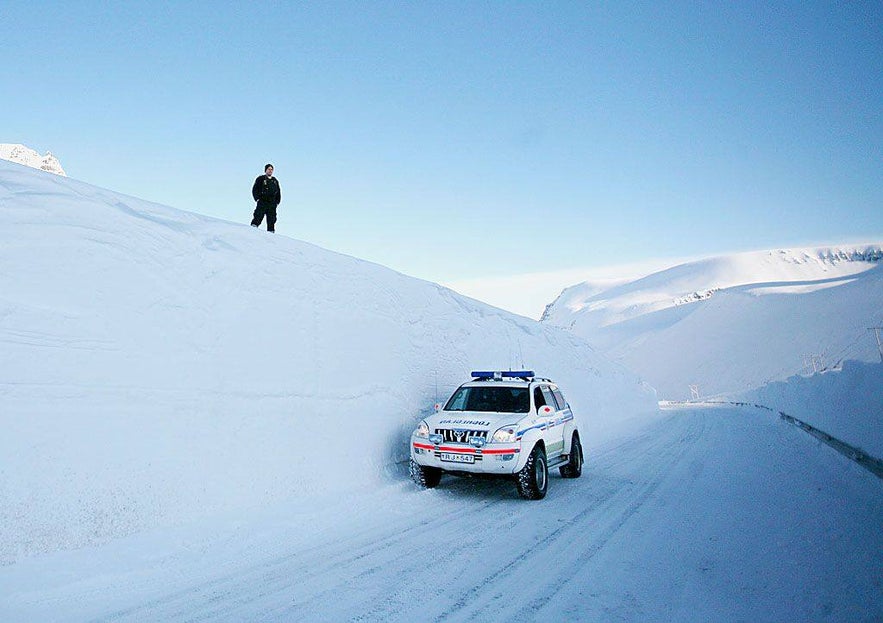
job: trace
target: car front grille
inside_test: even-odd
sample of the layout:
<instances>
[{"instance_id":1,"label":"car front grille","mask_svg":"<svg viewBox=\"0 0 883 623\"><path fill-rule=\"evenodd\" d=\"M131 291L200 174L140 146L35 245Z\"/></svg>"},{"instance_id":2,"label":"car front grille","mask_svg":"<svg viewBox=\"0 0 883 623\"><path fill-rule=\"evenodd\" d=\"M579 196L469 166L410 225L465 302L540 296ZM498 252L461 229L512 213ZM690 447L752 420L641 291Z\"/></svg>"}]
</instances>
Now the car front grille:
<instances>
[{"instance_id":1,"label":"car front grille","mask_svg":"<svg viewBox=\"0 0 883 623\"><path fill-rule=\"evenodd\" d=\"M487 440L488 431L480 430L450 429L446 429L436 428L435 433L443 436L444 443L462 443L466 444L470 443L470 439L474 437Z\"/></svg>"}]
</instances>

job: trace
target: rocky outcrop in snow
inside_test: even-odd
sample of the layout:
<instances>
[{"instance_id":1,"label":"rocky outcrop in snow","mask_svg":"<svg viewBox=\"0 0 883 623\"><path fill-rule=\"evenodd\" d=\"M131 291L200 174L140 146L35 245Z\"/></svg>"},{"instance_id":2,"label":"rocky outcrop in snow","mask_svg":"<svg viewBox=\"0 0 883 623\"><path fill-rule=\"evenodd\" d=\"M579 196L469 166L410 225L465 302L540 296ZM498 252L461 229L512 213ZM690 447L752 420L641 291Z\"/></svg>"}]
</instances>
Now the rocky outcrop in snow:
<instances>
[{"instance_id":1,"label":"rocky outcrop in snow","mask_svg":"<svg viewBox=\"0 0 883 623\"><path fill-rule=\"evenodd\" d=\"M66 177L66 174L59 161L50 151L45 156L41 155L36 151L21 144L0 144L0 159L6 160L58 175Z\"/></svg>"}]
</instances>

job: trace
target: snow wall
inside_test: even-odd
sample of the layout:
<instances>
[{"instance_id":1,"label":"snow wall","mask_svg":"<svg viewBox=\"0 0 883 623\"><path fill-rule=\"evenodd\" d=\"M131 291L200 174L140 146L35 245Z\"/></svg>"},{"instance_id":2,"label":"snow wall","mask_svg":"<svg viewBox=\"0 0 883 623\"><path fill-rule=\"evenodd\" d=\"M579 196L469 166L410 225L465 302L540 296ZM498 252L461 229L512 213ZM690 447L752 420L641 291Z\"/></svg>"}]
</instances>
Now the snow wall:
<instances>
[{"instance_id":1,"label":"snow wall","mask_svg":"<svg viewBox=\"0 0 883 623\"><path fill-rule=\"evenodd\" d=\"M298 498L375 485L402 475L393 467L407 457L407 438L416 422L475 369L526 365L559 382L581 420L590 469L592 446L617 434L627 424L657 414L656 393L630 372L610 362L572 334L468 299L442 287L286 237L161 206L6 162L0 162L0 477L0 565L32 553L74 547L215 512ZM250 216L249 202L243 200L243 220Z\"/></svg>"},{"instance_id":2,"label":"snow wall","mask_svg":"<svg viewBox=\"0 0 883 623\"><path fill-rule=\"evenodd\" d=\"M883 363L869 363L846 360L841 369L829 370L808 376L794 376L782 382L775 382L741 396L741 400L769 407L804 421L830 435L859 448L877 458L883 458Z\"/></svg>"}]
</instances>

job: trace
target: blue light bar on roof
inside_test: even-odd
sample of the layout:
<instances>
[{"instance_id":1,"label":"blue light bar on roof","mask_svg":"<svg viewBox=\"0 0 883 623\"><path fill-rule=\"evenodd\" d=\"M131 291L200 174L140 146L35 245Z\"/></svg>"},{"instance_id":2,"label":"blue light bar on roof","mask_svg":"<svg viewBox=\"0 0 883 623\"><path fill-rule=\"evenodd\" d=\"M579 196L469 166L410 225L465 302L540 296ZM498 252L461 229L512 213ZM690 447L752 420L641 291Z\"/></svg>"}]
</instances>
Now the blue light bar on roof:
<instances>
[{"instance_id":1,"label":"blue light bar on roof","mask_svg":"<svg viewBox=\"0 0 883 623\"><path fill-rule=\"evenodd\" d=\"M533 371L472 371L471 374L472 378L482 379L507 378L523 378L534 377L535 375Z\"/></svg>"}]
</instances>

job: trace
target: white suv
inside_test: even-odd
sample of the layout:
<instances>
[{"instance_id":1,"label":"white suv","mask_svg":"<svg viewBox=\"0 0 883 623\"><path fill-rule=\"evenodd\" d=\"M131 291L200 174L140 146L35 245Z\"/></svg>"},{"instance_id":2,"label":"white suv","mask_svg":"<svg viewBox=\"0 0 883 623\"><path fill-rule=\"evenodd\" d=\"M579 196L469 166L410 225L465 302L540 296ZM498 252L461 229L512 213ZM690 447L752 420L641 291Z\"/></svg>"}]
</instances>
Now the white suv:
<instances>
[{"instance_id":1,"label":"white suv","mask_svg":"<svg viewBox=\"0 0 883 623\"><path fill-rule=\"evenodd\" d=\"M549 468L558 467L563 478L576 478L581 475L583 460L582 448L575 418L560 389L550 380L536 377L532 371L514 371L494 372L474 371L471 381L460 386L443 407L436 405L436 413L422 421L411 436L410 475L420 487L429 488L437 486L443 473L459 475L493 475L514 478L520 497L533 500L542 499L546 494Z\"/></svg>"}]
</instances>

